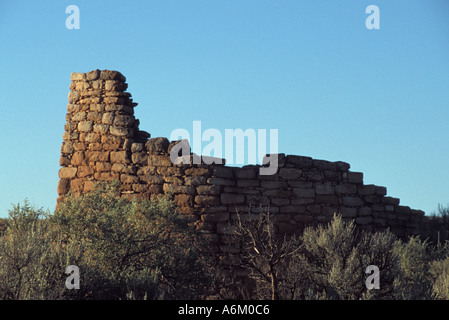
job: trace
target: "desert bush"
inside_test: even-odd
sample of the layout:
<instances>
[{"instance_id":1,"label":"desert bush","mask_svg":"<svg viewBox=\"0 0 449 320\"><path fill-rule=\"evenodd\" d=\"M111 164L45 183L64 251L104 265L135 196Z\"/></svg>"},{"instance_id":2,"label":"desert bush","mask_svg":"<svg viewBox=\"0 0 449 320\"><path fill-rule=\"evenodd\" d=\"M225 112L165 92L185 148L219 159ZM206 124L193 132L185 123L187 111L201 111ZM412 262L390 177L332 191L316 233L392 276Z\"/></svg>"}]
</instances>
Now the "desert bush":
<instances>
[{"instance_id":1,"label":"desert bush","mask_svg":"<svg viewBox=\"0 0 449 320\"><path fill-rule=\"evenodd\" d=\"M94 190L80 197L66 196L54 214L34 209L26 201L24 206L17 205L10 213L6 232L0 239L0 298L5 299L190 299L202 297L209 289L210 277L205 270L209 256L203 252L203 243L199 236L190 225L191 219L176 212L173 202L166 197L153 200L129 201L121 198L118 189L118 183L107 184L102 182ZM68 265L77 265L80 272L80 288L72 290L65 288L66 275L65 270Z\"/></svg>"},{"instance_id":2,"label":"desert bush","mask_svg":"<svg viewBox=\"0 0 449 320\"><path fill-rule=\"evenodd\" d=\"M270 299L274 300L283 299L292 299L296 293L296 287L301 277L301 268L297 268L298 261L296 258L296 253L299 249L299 239L295 234L287 235L288 234L281 235L276 232L276 218L268 211L254 216L249 214L241 215L237 213L237 218L233 226L233 233L230 239L230 243L238 246L239 256L233 255L234 261L234 267L238 269L242 268L248 272L248 277L253 280L255 287L252 292L242 293L251 299Z\"/></svg>"},{"instance_id":3,"label":"desert bush","mask_svg":"<svg viewBox=\"0 0 449 320\"><path fill-rule=\"evenodd\" d=\"M56 227L59 237L80 248L83 253L80 263L91 272L95 272L106 285L102 286L96 283L90 289L88 280L83 282L87 288L78 292L94 298L117 298L124 299L132 293L132 297L139 298L157 299L164 298L171 299L176 298L189 299L198 298L206 292L209 280L205 270L207 260L201 252L202 242L190 224L192 220L178 213L172 201L165 196L151 201L134 199L130 201L120 197L117 184L100 184L95 190L80 197L68 196L50 219Z\"/></svg>"},{"instance_id":4,"label":"desert bush","mask_svg":"<svg viewBox=\"0 0 449 320\"><path fill-rule=\"evenodd\" d=\"M22 205L17 204L9 212L9 217L6 221L6 231L0 238L0 299L57 299L63 295L63 275L65 268L62 262L65 254L52 248L52 239L48 237L49 231L48 217L49 213L43 210L32 207L26 199Z\"/></svg>"},{"instance_id":5,"label":"desert bush","mask_svg":"<svg viewBox=\"0 0 449 320\"><path fill-rule=\"evenodd\" d=\"M392 289L388 284L389 279L393 279L393 269L395 262L395 256L393 249L395 237L388 231L374 233L370 232L358 232L353 221L345 222L340 215L335 215L332 221L326 226L310 227L305 230L302 239L302 249L299 253L299 258L304 262L307 273L307 284L304 288L303 297L307 299L346 299L388 298L391 293ZM383 280L382 290L376 291L368 291L365 284L366 275L365 270L370 264L378 267Z\"/></svg>"}]
</instances>

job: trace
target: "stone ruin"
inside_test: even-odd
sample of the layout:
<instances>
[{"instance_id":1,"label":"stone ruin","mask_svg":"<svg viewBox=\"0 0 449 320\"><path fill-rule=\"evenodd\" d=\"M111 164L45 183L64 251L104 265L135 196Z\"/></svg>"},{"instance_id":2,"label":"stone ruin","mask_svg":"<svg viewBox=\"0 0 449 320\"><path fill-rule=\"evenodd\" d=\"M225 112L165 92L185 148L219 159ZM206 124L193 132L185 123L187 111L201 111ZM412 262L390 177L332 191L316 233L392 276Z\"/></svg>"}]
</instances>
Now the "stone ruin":
<instances>
[{"instance_id":1,"label":"stone ruin","mask_svg":"<svg viewBox=\"0 0 449 320\"><path fill-rule=\"evenodd\" d=\"M139 121L135 116L134 109L137 105L126 90L128 86L125 77L117 71L103 70L94 70L86 73L72 73L65 125L61 150L58 191L58 202L71 190L76 196L92 190L96 182L103 180L117 180L121 182L120 191L123 197L149 198L166 193L171 193L180 213L197 217L197 227L211 234L219 247L225 244L224 240L229 232L228 223L236 218L237 213L259 213L268 210L276 217L278 231L282 233L300 232L305 226L330 222L335 212L342 214L343 219L354 219L357 226L361 228L384 229L388 228L400 237L417 234L424 215L423 211L400 205L400 199L388 196L386 187L363 183L363 173L350 171L350 164L341 161L333 162L295 155L277 154L278 168L274 175L260 175L260 165L249 165L242 167L228 167L223 164L206 164L195 161L204 157L190 153L182 162L170 160L170 152L180 141L170 141L165 137L150 138L150 134L139 129Z\"/></svg>"}]
</instances>

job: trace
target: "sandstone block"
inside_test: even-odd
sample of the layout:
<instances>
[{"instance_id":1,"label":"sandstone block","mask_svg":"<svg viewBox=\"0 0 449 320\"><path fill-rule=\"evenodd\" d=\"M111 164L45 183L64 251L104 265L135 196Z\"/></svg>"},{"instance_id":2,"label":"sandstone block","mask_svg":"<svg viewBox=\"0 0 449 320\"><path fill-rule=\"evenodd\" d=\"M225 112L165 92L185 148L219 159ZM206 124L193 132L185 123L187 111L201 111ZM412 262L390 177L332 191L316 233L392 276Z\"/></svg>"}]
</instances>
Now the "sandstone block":
<instances>
[{"instance_id":1,"label":"sandstone block","mask_svg":"<svg viewBox=\"0 0 449 320\"><path fill-rule=\"evenodd\" d=\"M125 76L123 76L120 72L111 70L101 70L100 75L100 79L105 80L119 80L117 81L125 82L126 80Z\"/></svg>"},{"instance_id":2,"label":"sandstone block","mask_svg":"<svg viewBox=\"0 0 449 320\"><path fill-rule=\"evenodd\" d=\"M279 172L279 177L289 180L295 180L300 178L302 173L302 171L301 169L293 168L281 168Z\"/></svg>"},{"instance_id":3,"label":"sandstone block","mask_svg":"<svg viewBox=\"0 0 449 320\"><path fill-rule=\"evenodd\" d=\"M99 112L88 112L87 115L87 119L90 120L94 121L95 122L101 122L102 120L102 118L103 114Z\"/></svg>"},{"instance_id":4,"label":"sandstone block","mask_svg":"<svg viewBox=\"0 0 449 320\"><path fill-rule=\"evenodd\" d=\"M169 156L167 155L155 155L150 153L150 154L148 157L148 165L151 166L165 166L169 167L173 165Z\"/></svg>"},{"instance_id":5,"label":"sandstone block","mask_svg":"<svg viewBox=\"0 0 449 320\"><path fill-rule=\"evenodd\" d=\"M65 155L61 155L60 158L59 165L62 167L67 167L71 164L71 160Z\"/></svg>"},{"instance_id":6,"label":"sandstone block","mask_svg":"<svg viewBox=\"0 0 449 320\"><path fill-rule=\"evenodd\" d=\"M82 179L74 179L70 181L70 190L73 192L83 192L84 188L84 180Z\"/></svg>"},{"instance_id":7,"label":"sandstone block","mask_svg":"<svg viewBox=\"0 0 449 320\"><path fill-rule=\"evenodd\" d=\"M101 138L101 135L98 133L92 132L90 132L86 134L85 135L84 141L88 143L96 143L100 142ZM81 141L81 138L80 139Z\"/></svg>"},{"instance_id":8,"label":"sandstone block","mask_svg":"<svg viewBox=\"0 0 449 320\"><path fill-rule=\"evenodd\" d=\"M232 179L234 178L234 174L232 168L228 167L215 167L213 173L213 177L222 178Z\"/></svg>"},{"instance_id":9,"label":"sandstone block","mask_svg":"<svg viewBox=\"0 0 449 320\"><path fill-rule=\"evenodd\" d=\"M318 160L314 159L312 162L312 167L316 168L321 171L326 170L336 171L337 169L337 165L336 163L324 160Z\"/></svg>"},{"instance_id":10,"label":"sandstone block","mask_svg":"<svg viewBox=\"0 0 449 320\"><path fill-rule=\"evenodd\" d=\"M292 191L291 190L279 189L269 189L271 190L266 190L262 191L262 194L265 196L272 197L287 198L291 196L292 195Z\"/></svg>"},{"instance_id":11,"label":"sandstone block","mask_svg":"<svg viewBox=\"0 0 449 320\"><path fill-rule=\"evenodd\" d=\"M183 140L171 141L167 148L167 153L169 153L172 157L176 156L180 157L188 155L192 154L191 153L191 148L188 140L186 139L181 139Z\"/></svg>"},{"instance_id":12,"label":"sandstone block","mask_svg":"<svg viewBox=\"0 0 449 320\"><path fill-rule=\"evenodd\" d=\"M106 172L111 171L112 167L112 164L108 162L96 162L95 168L97 172Z\"/></svg>"},{"instance_id":13,"label":"sandstone block","mask_svg":"<svg viewBox=\"0 0 449 320\"><path fill-rule=\"evenodd\" d=\"M308 205L306 208L306 212L310 214L317 215L321 214L322 212L321 205Z\"/></svg>"},{"instance_id":14,"label":"sandstone block","mask_svg":"<svg viewBox=\"0 0 449 320\"><path fill-rule=\"evenodd\" d=\"M261 186L262 188L271 189L284 189L288 187L288 185L286 181L263 181L261 182Z\"/></svg>"},{"instance_id":15,"label":"sandstone block","mask_svg":"<svg viewBox=\"0 0 449 320\"><path fill-rule=\"evenodd\" d=\"M343 172L347 172L350 168L350 164L345 162L339 161L335 162L335 163L337 166L337 170Z\"/></svg>"},{"instance_id":16,"label":"sandstone block","mask_svg":"<svg viewBox=\"0 0 449 320\"><path fill-rule=\"evenodd\" d=\"M286 198L272 198L271 200L271 204L275 206L279 206L290 205L290 199Z\"/></svg>"},{"instance_id":17,"label":"sandstone block","mask_svg":"<svg viewBox=\"0 0 449 320\"><path fill-rule=\"evenodd\" d=\"M174 196L174 201L177 206L192 207L193 207L193 197L189 195L185 194L178 194Z\"/></svg>"},{"instance_id":18,"label":"sandstone block","mask_svg":"<svg viewBox=\"0 0 449 320\"><path fill-rule=\"evenodd\" d=\"M81 108L82 107L78 104L68 104L67 109L68 112L74 114L79 112Z\"/></svg>"},{"instance_id":19,"label":"sandstone block","mask_svg":"<svg viewBox=\"0 0 449 320\"><path fill-rule=\"evenodd\" d=\"M122 137L127 137L132 136L132 130L134 129L130 128L122 127L110 126L109 130L112 135Z\"/></svg>"},{"instance_id":20,"label":"sandstone block","mask_svg":"<svg viewBox=\"0 0 449 320\"><path fill-rule=\"evenodd\" d=\"M164 182L176 185L183 185L184 182L182 178L178 177L170 176L163 176Z\"/></svg>"},{"instance_id":21,"label":"sandstone block","mask_svg":"<svg viewBox=\"0 0 449 320\"><path fill-rule=\"evenodd\" d=\"M112 163L111 171L113 172L131 174L136 174L136 168L133 166L128 165L121 163L114 163L113 165Z\"/></svg>"},{"instance_id":22,"label":"sandstone block","mask_svg":"<svg viewBox=\"0 0 449 320\"><path fill-rule=\"evenodd\" d=\"M80 96L79 92L75 91L70 91L68 95L68 100L70 104L78 104L76 103L80 102Z\"/></svg>"},{"instance_id":23,"label":"sandstone block","mask_svg":"<svg viewBox=\"0 0 449 320\"><path fill-rule=\"evenodd\" d=\"M125 114L131 116L134 114L134 110L132 107L125 105L105 105L104 107L104 111L113 113L118 112L121 114ZM136 123L138 123L137 121Z\"/></svg>"},{"instance_id":24,"label":"sandstone block","mask_svg":"<svg viewBox=\"0 0 449 320\"><path fill-rule=\"evenodd\" d=\"M334 215L339 213L339 211L336 207L330 206L323 206L322 209L322 214L325 216L329 217L333 217Z\"/></svg>"},{"instance_id":25,"label":"sandstone block","mask_svg":"<svg viewBox=\"0 0 449 320\"><path fill-rule=\"evenodd\" d=\"M82 112L78 112L73 115L71 119L73 122L77 122L86 120L86 112L80 111Z\"/></svg>"},{"instance_id":26,"label":"sandstone block","mask_svg":"<svg viewBox=\"0 0 449 320\"><path fill-rule=\"evenodd\" d=\"M100 70L96 69L86 73L86 79L90 81L99 79L100 75Z\"/></svg>"},{"instance_id":27,"label":"sandstone block","mask_svg":"<svg viewBox=\"0 0 449 320\"><path fill-rule=\"evenodd\" d=\"M198 176L209 175L210 173L210 169L208 168L189 168L185 170L185 174L188 176Z\"/></svg>"},{"instance_id":28,"label":"sandstone block","mask_svg":"<svg viewBox=\"0 0 449 320\"><path fill-rule=\"evenodd\" d=\"M106 112L108 113L104 113L102 117L102 122L103 124L112 125L114 121L114 117L115 117L114 113L110 112Z\"/></svg>"},{"instance_id":29,"label":"sandstone block","mask_svg":"<svg viewBox=\"0 0 449 320\"><path fill-rule=\"evenodd\" d=\"M376 186L376 194L378 195L385 196L387 193L387 189L386 187Z\"/></svg>"},{"instance_id":30,"label":"sandstone block","mask_svg":"<svg viewBox=\"0 0 449 320\"><path fill-rule=\"evenodd\" d=\"M287 164L291 164L299 168L311 168L312 166L313 159L309 157L300 156L294 155L287 155L286 158L286 162Z\"/></svg>"},{"instance_id":31,"label":"sandstone block","mask_svg":"<svg viewBox=\"0 0 449 320\"><path fill-rule=\"evenodd\" d=\"M143 150L143 143L132 143L131 146L131 152L133 153L142 152Z\"/></svg>"},{"instance_id":32,"label":"sandstone block","mask_svg":"<svg viewBox=\"0 0 449 320\"><path fill-rule=\"evenodd\" d=\"M86 79L86 74L84 73L78 73L74 72L72 73L71 74L71 81L75 81L84 80Z\"/></svg>"},{"instance_id":33,"label":"sandstone block","mask_svg":"<svg viewBox=\"0 0 449 320\"><path fill-rule=\"evenodd\" d=\"M358 187L358 191L359 195L371 195L376 194L376 186L374 185L359 185Z\"/></svg>"},{"instance_id":34,"label":"sandstone block","mask_svg":"<svg viewBox=\"0 0 449 320\"><path fill-rule=\"evenodd\" d=\"M239 204L244 203L245 199L243 195L237 194L233 194L227 193L229 194L221 194L221 198L220 196L221 202L223 204Z\"/></svg>"},{"instance_id":35,"label":"sandstone block","mask_svg":"<svg viewBox=\"0 0 449 320\"><path fill-rule=\"evenodd\" d=\"M310 188L311 189L293 188L292 190L294 195L298 197L305 198L311 198L315 197L315 190Z\"/></svg>"},{"instance_id":36,"label":"sandstone block","mask_svg":"<svg viewBox=\"0 0 449 320\"><path fill-rule=\"evenodd\" d=\"M146 165L148 162L148 155L144 152L135 152L137 153L132 153L131 159L132 161L132 163L140 165Z\"/></svg>"},{"instance_id":37,"label":"sandstone block","mask_svg":"<svg viewBox=\"0 0 449 320\"><path fill-rule=\"evenodd\" d=\"M378 211L382 212L386 210L385 209L384 205L380 204L373 204L371 207L373 211Z\"/></svg>"},{"instance_id":38,"label":"sandstone block","mask_svg":"<svg viewBox=\"0 0 449 320\"><path fill-rule=\"evenodd\" d=\"M195 195L195 187L189 186L176 185L174 184L164 183L163 186L163 191L169 193L177 194L181 193L184 194Z\"/></svg>"},{"instance_id":39,"label":"sandstone block","mask_svg":"<svg viewBox=\"0 0 449 320\"><path fill-rule=\"evenodd\" d=\"M103 113L105 110L105 106L102 104L92 104L91 103L90 108L91 111Z\"/></svg>"},{"instance_id":40,"label":"sandstone block","mask_svg":"<svg viewBox=\"0 0 449 320\"><path fill-rule=\"evenodd\" d=\"M357 215L357 208L343 207L340 210L340 214L341 214L343 218L355 218Z\"/></svg>"},{"instance_id":41,"label":"sandstone block","mask_svg":"<svg viewBox=\"0 0 449 320\"><path fill-rule=\"evenodd\" d=\"M130 159L129 155L127 151L111 151L110 154L110 161L113 163L123 163L127 164L130 163Z\"/></svg>"},{"instance_id":42,"label":"sandstone block","mask_svg":"<svg viewBox=\"0 0 449 320\"><path fill-rule=\"evenodd\" d=\"M201 195L216 195L220 194L220 188L219 186L211 185L213 186L205 185L201 185L196 188L198 194Z\"/></svg>"},{"instance_id":43,"label":"sandstone block","mask_svg":"<svg viewBox=\"0 0 449 320\"><path fill-rule=\"evenodd\" d=\"M270 200L267 196L255 195L247 195L246 198L246 204L253 206L267 206L270 204Z\"/></svg>"},{"instance_id":44,"label":"sandstone block","mask_svg":"<svg viewBox=\"0 0 449 320\"><path fill-rule=\"evenodd\" d=\"M356 223L356 224L363 225L371 224L373 222L373 218L370 216L366 216L362 217L358 217L355 219Z\"/></svg>"},{"instance_id":45,"label":"sandstone block","mask_svg":"<svg viewBox=\"0 0 449 320\"><path fill-rule=\"evenodd\" d=\"M215 213L205 214L201 215L201 220L205 222L225 222L229 220L229 212L221 212L219 213Z\"/></svg>"},{"instance_id":46,"label":"sandstone block","mask_svg":"<svg viewBox=\"0 0 449 320\"><path fill-rule=\"evenodd\" d=\"M289 180L288 182L288 186L294 188L300 188L302 189L313 188L313 182L307 181L297 181Z\"/></svg>"},{"instance_id":47,"label":"sandstone block","mask_svg":"<svg viewBox=\"0 0 449 320\"><path fill-rule=\"evenodd\" d=\"M93 126L93 130L95 133L99 133L103 135L107 134L109 131L109 125L104 124L100 124L96 123Z\"/></svg>"},{"instance_id":48,"label":"sandstone block","mask_svg":"<svg viewBox=\"0 0 449 320\"><path fill-rule=\"evenodd\" d=\"M90 176L94 174L94 167L88 166L79 166L78 168L77 177L82 178L86 178L84 177Z\"/></svg>"},{"instance_id":49,"label":"sandstone block","mask_svg":"<svg viewBox=\"0 0 449 320\"><path fill-rule=\"evenodd\" d=\"M202 185L206 184L207 180L208 179L204 176L193 176L191 177L185 177L185 185L192 186Z\"/></svg>"},{"instance_id":50,"label":"sandstone block","mask_svg":"<svg viewBox=\"0 0 449 320\"><path fill-rule=\"evenodd\" d=\"M405 206L399 205L396 209L396 213L402 215L407 215L411 213L411 208L409 206Z\"/></svg>"},{"instance_id":51,"label":"sandstone block","mask_svg":"<svg viewBox=\"0 0 449 320\"><path fill-rule=\"evenodd\" d=\"M114 126L123 127L130 127L133 125L134 121L134 117L129 115L116 115L113 124Z\"/></svg>"},{"instance_id":52,"label":"sandstone block","mask_svg":"<svg viewBox=\"0 0 449 320\"><path fill-rule=\"evenodd\" d=\"M220 200L219 196L215 196L197 195L199 196L195 196L195 203L204 206L218 205L220 204Z\"/></svg>"},{"instance_id":53,"label":"sandstone block","mask_svg":"<svg viewBox=\"0 0 449 320\"><path fill-rule=\"evenodd\" d=\"M152 138L147 141L145 145L146 148L149 154L167 154L168 152L169 141L167 138L161 137L155 137L157 138Z\"/></svg>"},{"instance_id":54,"label":"sandstone block","mask_svg":"<svg viewBox=\"0 0 449 320\"><path fill-rule=\"evenodd\" d=\"M283 213L289 213L302 214L306 212L306 208L305 206L293 205L286 205L288 206L284 206L280 207L280 212Z\"/></svg>"},{"instance_id":55,"label":"sandstone block","mask_svg":"<svg viewBox=\"0 0 449 320\"><path fill-rule=\"evenodd\" d=\"M246 179L242 180L238 180L236 181L236 185L239 187L255 187L259 186L260 182L260 180L256 179L251 179L249 180Z\"/></svg>"},{"instance_id":56,"label":"sandstone block","mask_svg":"<svg viewBox=\"0 0 449 320\"><path fill-rule=\"evenodd\" d=\"M234 168L234 174L235 178L240 179L255 179L257 175L257 172L258 168L254 166L246 166L248 167L238 168Z\"/></svg>"},{"instance_id":57,"label":"sandstone block","mask_svg":"<svg viewBox=\"0 0 449 320\"><path fill-rule=\"evenodd\" d=\"M382 203L383 203L387 205L391 205L395 206L399 205L400 201L400 199L391 197L383 197L382 199Z\"/></svg>"},{"instance_id":58,"label":"sandstone block","mask_svg":"<svg viewBox=\"0 0 449 320\"><path fill-rule=\"evenodd\" d=\"M93 122L91 121L80 121L78 125L78 131L83 132L91 132L93 129Z\"/></svg>"},{"instance_id":59,"label":"sandstone block","mask_svg":"<svg viewBox=\"0 0 449 320\"><path fill-rule=\"evenodd\" d=\"M125 184L137 184L139 182L139 178L137 176L126 174L121 174L120 177L120 181Z\"/></svg>"},{"instance_id":60,"label":"sandstone block","mask_svg":"<svg viewBox=\"0 0 449 320\"><path fill-rule=\"evenodd\" d=\"M323 195L328 194L326 195L333 194L334 194L334 188L330 182L327 182L323 183L319 183L315 184L315 194L319 195Z\"/></svg>"},{"instance_id":61,"label":"sandstone block","mask_svg":"<svg viewBox=\"0 0 449 320\"><path fill-rule=\"evenodd\" d=\"M85 164L85 159L84 152L80 151L78 151L74 153L71 160L71 164L75 166L80 166L84 164Z\"/></svg>"},{"instance_id":62,"label":"sandstone block","mask_svg":"<svg viewBox=\"0 0 449 320\"><path fill-rule=\"evenodd\" d=\"M139 175L139 178L140 180L149 184L163 184L164 182L163 176L159 175L146 174L144 175Z\"/></svg>"},{"instance_id":63,"label":"sandstone block","mask_svg":"<svg viewBox=\"0 0 449 320\"><path fill-rule=\"evenodd\" d=\"M64 126L64 130L68 132L72 132L76 130L77 128L77 123L75 122L67 122Z\"/></svg>"},{"instance_id":64,"label":"sandstone block","mask_svg":"<svg viewBox=\"0 0 449 320\"><path fill-rule=\"evenodd\" d=\"M349 183L343 183L335 186L335 190L337 194L356 194L357 192L357 185Z\"/></svg>"},{"instance_id":65,"label":"sandstone block","mask_svg":"<svg viewBox=\"0 0 449 320\"><path fill-rule=\"evenodd\" d=\"M207 181L208 184L216 185L221 186L233 186L235 185L235 181L227 179L222 178L218 178L212 177L214 178L208 178Z\"/></svg>"},{"instance_id":66,"label":"sandstone block","mask_svg":"<svg viewBox=\"0 0 449 320\"><path fill-rule=\"evenodd\" d=\"M118 173L106 172L97 172L94 174L94 178L97 180L105 180L110 181L119 180L120 177Z\"/></svg>"},{"instance_id":67,"label":"sandstone block","mask_svg":"<svg viewBox=\"0 0 449 320\"><path fill-rule=\"evenodd\" d=\"M83 193L84 192L86 193L92 191L95 189L95 185L92 181L88 180L87 179L84 183Z\"/></svg>"},{"instance_id":68,"label":"sandstone block","mask_svg":"<svg viewBox=\"0 0 449 320\"><path fill-rule=\"evenodd\" d=\"M351 207L354 207L363 206L364 204L363 200L359 197L349 196L342 198L343 205Z\"/></svg>"},{"instance_id":69,"label":"sandstone block","mask_svg":"<svg viewBox=\"0 0 449 320\"><path fill-rule=\"evenodd\" d=\"M68 179L60 179L58 183L58 185L57 189L58 195L64 195L68 193L70 188L70 180Z\"/></svg>"},{"instance_id":70,"label":"sandstone block","mask_svg":"<svg viewBox=\"0 0 449 320\"><path fill-rule=\"evenodd\" d=\"M64 132L63 135L63 140L66 141L73 140L77 140L79 138L79 134L75 132Z\"/></svg>"},{"instance_id":71,"label":"sandstone block","mask_svg":"<svg viewBox=\"0 0 449 320\"><path fill-rule=\"evenodd\" d=\"M335 205L335 206L339 205L339 197L335 195L316 195L315 199L317 204L318 203L324 204Z\"/></svg>"},{"instance_id":72,"label":"sandstone block","mask_svg":"<svg viewBox=\"0 0 449 320\"><path fill-rule=\"evenodd\" d=\"M347 178L348 182L353 183L359 184L363 184L363 173L359 172L347 172Z\"/></svg>"},{"instance_id":73,"label":"sandstone block","mask_svg":"<svg viewBox=\"0 0 449 320\"><path fill-rule=\"evenodd\" d=\"M358 209L358 215L361 216L370 216L372 213L372 209L369 207L362 207Z\"/></svg>"},{"instance_id":74,"label":"sandstone block","mask_svg":"<svg viewBox=\"0 0 449 320\"><path fill-rule=\"evenodd\" d=\"M64 167L59 170L59 178L62 179L71 179L75 177L78 169L75 167Z\"/></svg>"},{"instance_id":75,"label":"sandstone block","mask_svg":"<svg viewBox=\"0 0 449 320\"><path fill-rule=\"evenodd\" d=\"M320 171L312 170L313 171L308 171L304 172L305 177L310 181L314 181L317 182L322 181L322 176Z\"/></svg>"}]
</instances>

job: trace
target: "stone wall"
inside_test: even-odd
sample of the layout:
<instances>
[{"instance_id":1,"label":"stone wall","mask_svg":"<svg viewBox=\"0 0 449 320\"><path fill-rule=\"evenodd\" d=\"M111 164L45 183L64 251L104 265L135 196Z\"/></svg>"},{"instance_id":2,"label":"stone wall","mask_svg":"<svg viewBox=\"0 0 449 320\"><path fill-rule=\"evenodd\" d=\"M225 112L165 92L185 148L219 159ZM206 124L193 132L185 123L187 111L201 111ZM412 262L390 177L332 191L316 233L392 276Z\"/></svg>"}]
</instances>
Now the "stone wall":
<instances>
[{"instance_id":1,"label":"stone wall","mask_svg":"<svg viewBox=\"0 0 449 320\"><path fill-rule=\"evenodd\" d=\"M87 73L72 73L65 128L61 152L58 190L59 200L71 189L76 195L92 190L95 182L102 180L118 180L122 183L121 192L124 197L135 197L145 198L166 193L171 193L181 213L196 216L198 228L213 234L218 244L226 237L228 222L236 217L236 213L257 213L268 210L276 216L279 232L288 233L301 231L307 225L329 222L336 211L346 219L354 219L359 227L379 229L389 228L401 237L418 233L424 212L400 205L399 199L387 196L386 187L363 184L363 173L350 171L350 164L343 162L332 162L301 156L280 154L276 155L278 160L278 171L273 175L260 175L260 166L228 167L223 164L210 164L211 157L201 157L192 153L185 141L170 142L166 137L150 138L150 134L139 129L139 122L134 115L136 105L127 90L126 78L117 71L95 70ZM189 149L188 155L172 161L170 155L172 148L181 146Z\"/></svg>"}]
</instances>

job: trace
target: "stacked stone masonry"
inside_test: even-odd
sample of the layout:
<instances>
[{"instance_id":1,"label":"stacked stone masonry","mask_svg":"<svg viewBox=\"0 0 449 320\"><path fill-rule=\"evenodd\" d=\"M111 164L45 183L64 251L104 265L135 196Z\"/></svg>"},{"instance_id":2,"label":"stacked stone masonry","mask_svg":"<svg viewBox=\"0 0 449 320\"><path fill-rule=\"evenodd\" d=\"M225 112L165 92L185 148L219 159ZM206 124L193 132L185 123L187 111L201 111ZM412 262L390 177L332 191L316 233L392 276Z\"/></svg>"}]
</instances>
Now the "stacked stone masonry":
<instances>
[{"instance_id":1,"label":"stacked stone masonry","mask_svg":"<svg viewBox=\"0 0 449 320\"><path fill-rule=\"evenodd\" d=\"M351 172L349 163L324 161L302 156L278 154L278 169L274 175L260 175L260 165L250 165L242 167L228 167L223 164L208 164L210 160L189 152L189 156L180 157L172 162L170 155L171 149L180 142L161 137L150 139L150 134L139 129L139 122L134 115L136 105L127 90L126 78L120 72L105 70L95 70L87 73L72 73L65 128L61 150L58 192L58 201L71 190L76 196L93 189L95 182L103 180L120 180L123 197L149 198L167 193L171 194L180 212L197 218L197 227L212 234L218 244L224 244L229 231L229 222L237 218L237 213L244 215L250 213L255 214L269 210L276 218L278 230L282 233L300 232L305 226L329 222L335 213L340 213L345 220L354 219L359 228L389 229L401 237L417 234L425 212L400 205L399 199L387 196L386 187L363 184L363 173Z\"/></svg>"}]
</instances>

